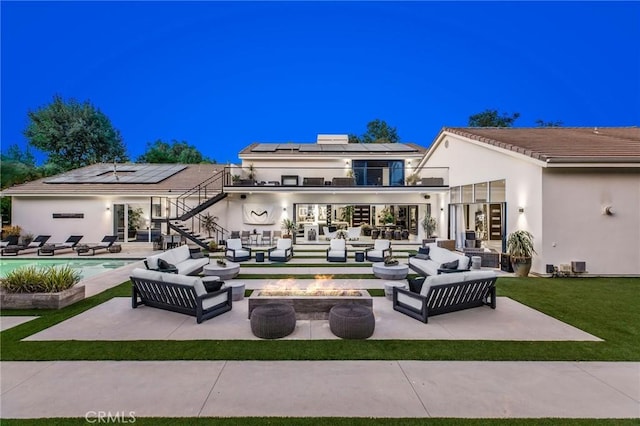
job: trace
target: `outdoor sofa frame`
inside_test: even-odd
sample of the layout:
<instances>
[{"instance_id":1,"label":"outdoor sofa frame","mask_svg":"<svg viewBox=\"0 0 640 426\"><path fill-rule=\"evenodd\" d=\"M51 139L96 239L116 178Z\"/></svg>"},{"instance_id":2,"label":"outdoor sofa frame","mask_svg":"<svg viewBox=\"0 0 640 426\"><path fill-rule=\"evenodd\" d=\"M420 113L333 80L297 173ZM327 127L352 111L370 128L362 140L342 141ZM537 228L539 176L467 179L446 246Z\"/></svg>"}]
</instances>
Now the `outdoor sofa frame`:
<instances>
[{"instance_id":1,"label":"outdoor sofa frame","mask_svg":"<svg viewBox=\"0 0 640 426\"><path fill-rule=\"evenodd\" d=\"M132 308L136 308L142 304L152 307L195 316L198 324L204 321L229 311L232 309L232 288L228 287L217 291L211 292L198 296L193 286L141 278L130 276L132 284ZM203 308L203 302L209 299L226 293L226 301L206 309Z\"/></svg>"},{"instance_id":2,"label":"outdoor sofa frame","mask_svg":"<svg viewBox=\"0 0 640 426\"><path fill-rule=\"evenodd\" d=\"M463 281L449 284L435 285L430 288L426 296L407 290L394 287L393 292L393 309L425 323L429 322L428 317L486 305L496 309L496 283L497 277ZM417 301L420 305L419 309L397 300L399 294Z\"/></svg>"}]
</instances>

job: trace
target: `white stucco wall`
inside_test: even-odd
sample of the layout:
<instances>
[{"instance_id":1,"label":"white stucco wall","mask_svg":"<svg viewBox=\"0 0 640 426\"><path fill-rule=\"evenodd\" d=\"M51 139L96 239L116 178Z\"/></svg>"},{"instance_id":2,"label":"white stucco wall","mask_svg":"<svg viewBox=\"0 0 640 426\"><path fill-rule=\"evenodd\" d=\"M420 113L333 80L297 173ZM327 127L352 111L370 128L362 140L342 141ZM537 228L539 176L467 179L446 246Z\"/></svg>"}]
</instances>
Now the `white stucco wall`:
<instances>
[{"instance_id":1,"label":"white stucco wall","mask_svg":"<svg viewBox=\"0 0 640 426\"><path fill-rule=\"evenodd\" d=\"M557 265L575 260L586 261L588 273L596 275L640 275L640 173L636 171L617 171L613 168L605 169L571 169L553 170L546 168L532 159L455 136L447 135L433 152L425 165L429 167L449 167L450 187L502 179L506 181L506 199L507 207L506 224L507 234L519 229L527 230L533 234L536 253L533 260L532 273L546 274L546 264ZM616 214L607 217L601 213L604 205L612 205ZM524 209L523 213L518 212L520 207ZM445 140L450 142L445 148Z\"/></svg>"},{"instance_id":2,"label":"white stucco wall","mask_svg":"<svg viewBox=\"0 0 640 426\"><path fill-rule=\"evenodd\" d=\"M543 175L543 209L544 225L543 244L544 262L555 265L570 264L572 260L585 261L588 273L599 275L640 275L640 172L627 172L611 170L548 170ZM614 215L604 215L603 211L605 206L612 206Z\"/></svg>"},{"instance_id":3,"label":"white stucco wall","mask_svg":"<svg viewBox=\"0 0 640 426\"><path fill-rule=\"evenodd\" d=\"M105 210L111 204L108 200L94 197L67 197L63 198L43 197L13 197L12 204L12 224L23 227L23 233L30 233L34 235L51 235L49 242L58 243L65 241L71 235L84 235L82 242L100 242L104 236L112 233L112 210ZM83 213L85 218L77 219L56 219L52 217L53 213Z\"/></svg>"},{"instance_id":4,"label":"white stucco wall","mask_svg":"<svg viewBox=\"0 0 640 426\"><path fill-rule=\"evenodd\" d=\"M433 152L426 164L427 167L449 167L449 181L450 187L500 180L505 180L506 221L506 228L507 234L520 229L530 231L534 236L534 243L536 251L540 254L542 250L542 169L532 160L523 159L504 150L497 151L490 149L485 145L454 136L447 136ZM532 272L544 273L545 264L541 256L535 256L533 260ZM445 207L445 221L449 212ZM524 213L519 212L520 207L524 208Z\"/></svg>"}]
</instances>

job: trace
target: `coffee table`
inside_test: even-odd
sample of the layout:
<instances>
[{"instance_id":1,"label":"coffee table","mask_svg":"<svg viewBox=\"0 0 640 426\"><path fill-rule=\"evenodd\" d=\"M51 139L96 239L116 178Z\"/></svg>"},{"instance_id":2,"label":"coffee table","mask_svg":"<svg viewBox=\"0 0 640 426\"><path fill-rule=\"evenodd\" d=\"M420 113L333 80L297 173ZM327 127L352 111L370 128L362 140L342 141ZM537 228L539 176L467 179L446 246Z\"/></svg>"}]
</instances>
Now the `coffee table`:
<instances>
[{"instance_id":1,"label":"coffee table","mask_svg":"<svg viewBox=\"0 0 640 426\"><path fill-rule=\"evenodd\" d=\"M239 274L240 264L228 261L226 261L226 266L220 265L215 261L203 267L203 272L205 276L212 275L219 276L221 280L229 280L235 277Z\"/></svg>"},{"instance_id":2,"label":"coffee table","mask_svg":"<svg viewBox=\"0 0 640 426\"><path fill-rule=\"evenodd\" d=\"M384 262L379 262L372 265L374 277L375 276L382 279L391 280L401 280L406 278L409 269L407 264L385 265Z\"/></svg>"}]
</instances>

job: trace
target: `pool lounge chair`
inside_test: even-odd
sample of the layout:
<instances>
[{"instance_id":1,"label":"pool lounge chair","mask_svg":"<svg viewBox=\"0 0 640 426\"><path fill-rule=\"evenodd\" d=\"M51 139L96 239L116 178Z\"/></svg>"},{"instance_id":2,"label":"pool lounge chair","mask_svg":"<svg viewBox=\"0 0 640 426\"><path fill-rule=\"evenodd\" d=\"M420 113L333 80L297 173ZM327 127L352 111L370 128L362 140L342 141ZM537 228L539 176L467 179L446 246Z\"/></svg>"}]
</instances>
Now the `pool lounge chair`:
<instances>
[{"instance_id":1,"label":"pool lounge chair","mask_svg":"<svg viewBox=\"0 0 640 426\"><path fill-rule=\"evenodd\" d=\"M83 237L82 235L72 235L64 243L58 244L49 244L43 245L39 248L37 252L38 256L53 256L56 251L60 250L69 249L73 250L73 249Z\"/></svg>"},{"instance_id":2,"label":"pool lounge chair","mask_svg":"<svg viewBox=\"0 0 640 426\"><path fill-rule=\"evenodd\" d=\"M79 256L93 256L97 250L102 250L100 249L108 250L116 242L118 237L115 235L108 235L103 238L100 244L95 245L91 246L87 245L78 245L74 248Z\"/></svg>"},{"instance_id":3,"label":"pool lounge chair","mask_svg":"<svg viewBox=\"0 0 640 426\"><path fill-rule=\"evenodd\" d=\"M8 245L2 248L1 254L4 256L16 256L22 252L28 250L32 250L37 249L43 246L50 237L49 235L40 235L34 238L32 242L27 245Z\"/></svg>"}]
</instances>

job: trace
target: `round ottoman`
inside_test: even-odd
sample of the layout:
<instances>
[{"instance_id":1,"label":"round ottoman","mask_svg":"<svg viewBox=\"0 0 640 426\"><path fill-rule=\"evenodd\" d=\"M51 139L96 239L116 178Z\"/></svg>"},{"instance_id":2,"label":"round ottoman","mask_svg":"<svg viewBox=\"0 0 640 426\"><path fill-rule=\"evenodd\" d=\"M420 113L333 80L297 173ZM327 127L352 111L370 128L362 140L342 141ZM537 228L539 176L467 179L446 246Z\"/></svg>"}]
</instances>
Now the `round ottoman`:
<instances>
[{"instance_id":1,"label":"round ottoman","mask_svg":"<svg viewBox=\"0 0 640 426\"><path fill-rule=\"evenodd\" d=\"M351 304L338 304L331 308L329 315L329 321L330 329L334 335L344 339L365 339L369 337L373 334L375 327L375 320L372 309L363 305L353 303Z\"/></svg>"},{"instance_id":2,"label":"round ottoman","mask_svg":"<svg viewBox=\"0 0 640 426\"><path fill-rule=\"evenodd\" d=\"M250 320L252 333L257 337L265 339L275 339L284 337L290 334L294 331L296 324L295 309L290 305L279 303L270 303L256 307L252 312Z\"/></svg>"}]
</instances>

